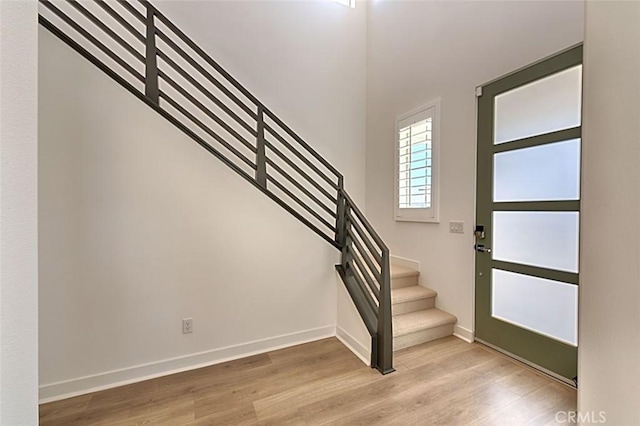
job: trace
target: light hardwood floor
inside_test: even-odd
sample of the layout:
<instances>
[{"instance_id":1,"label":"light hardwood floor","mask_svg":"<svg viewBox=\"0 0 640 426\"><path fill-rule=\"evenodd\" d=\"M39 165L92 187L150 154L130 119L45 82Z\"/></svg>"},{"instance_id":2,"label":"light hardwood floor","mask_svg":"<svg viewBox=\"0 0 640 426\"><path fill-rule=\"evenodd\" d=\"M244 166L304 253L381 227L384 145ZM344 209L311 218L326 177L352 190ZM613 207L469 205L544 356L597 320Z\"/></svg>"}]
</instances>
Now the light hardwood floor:
<instances>
[{"instance_id":1,"label":"light hardwood floor","mask_svg":"<svg viewBox=\"0 0 640 426\"><path fill-rule=\"evenodd\" d=\"M476 344L468 344L454 337L450 337L398 351L395 358L395 373L384 376L365 366L336 339L332 338L200 369L42 405L40 409L40 425L286 425L290 424L311 425L329 424L346 425L538 425L554 424L557 411L575 410L576 392L505 357Z\"/></svg>"}]
</instances>

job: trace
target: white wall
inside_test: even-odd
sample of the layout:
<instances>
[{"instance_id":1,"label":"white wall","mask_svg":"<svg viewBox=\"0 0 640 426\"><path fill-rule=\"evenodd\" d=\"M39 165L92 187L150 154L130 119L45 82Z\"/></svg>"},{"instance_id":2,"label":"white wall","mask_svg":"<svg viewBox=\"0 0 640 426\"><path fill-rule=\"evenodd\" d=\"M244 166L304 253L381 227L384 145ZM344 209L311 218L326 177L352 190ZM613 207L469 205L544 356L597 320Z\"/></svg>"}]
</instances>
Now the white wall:
<instances>
[{"instance_id":1,"label":"white wall","mask_svg":"<svg viewBox=\"0 0 640 426\"><path fill-rule=\"evenodd\" d=\"M40 372L41 397L45 399L204 363L334 334L337 323L335 265L339 253L315 234L45 30L40 30ZM360 199L364 196L365 72L365 13L327 2L291 3L160 3L161 9L187 32L204 22L207 31L193 37L290 125L345 172L347 184ZM181 335L181 318L194 317L194 334ZM192 21L188 28L179 21L184 14Z\"/></svg>"},{"instance_id":2,"label":"white wall","mask_svg":"<svg viewBox=\"0 0 640 426\"><path fill-rule=\"evenodd\" d=\"M640 2L587 2L585 38L582 210L581 259L578 410L584 415L604 411L608 425L639 424L638 396L640 392L640 366L637 355L640 351L640 312L637 307L640 296L640 228L636 225L640 214L640 175L637 168L640 161L639 124L640 108Z\"/></svg>"},{"instance_id":3,"label":"white wall","mask_svg":"<svg viewBox=\"0 0 640 426\"><path fill-rule=\"evenodd\" d=\"M37 351L38 347L37 224L37 2L1 1L0 6L0 229L0 425L33 425L38 423L37 396L38 372Z\"/></svg>"},{"instance_id":4,"label":"white wall","mask_svg":"<svg viewBox=\"0 0 640 426\"><path fill-rule=\"evenodd\" d=\"M370 3L368 23L367 138L367 213L389 246L392 254L418 260L421 264L421 283L438 291L438 306L458 316L459 334L473 329L474 253L472 249L473 241L475 178L475 87L582 41L584 4L580 2L415 2L379 1ZM442 98L440 179L441 183L440 208L440 224L395 222L393 218L393 190L394 122L396 117L438 97ZM464 220L464 235L449 234L448 223L452 220Z\"/></svg>"}]
</instances>

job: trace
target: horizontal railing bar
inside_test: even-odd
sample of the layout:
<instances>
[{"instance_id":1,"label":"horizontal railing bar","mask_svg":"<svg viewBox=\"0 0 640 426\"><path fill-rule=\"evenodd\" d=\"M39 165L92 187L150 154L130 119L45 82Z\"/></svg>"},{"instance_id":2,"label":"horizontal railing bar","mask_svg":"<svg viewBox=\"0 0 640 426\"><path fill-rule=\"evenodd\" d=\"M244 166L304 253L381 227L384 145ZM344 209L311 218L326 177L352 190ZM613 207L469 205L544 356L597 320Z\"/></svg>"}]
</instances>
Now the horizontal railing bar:
<instances>
[{"instance_id":1,"label":"horizontal railing bar","mask_svg":"<svg viewBox=\"0 0 640 426\"><path fill-rule=\"evenodd\" d=\"M314 217L328 228L333 232L335 232L336 228L314 210L292 193L285 187L276 179L271 175L267 173L267 180L272 183L283 192L302 207Z\"/></svg>"},{"instance_id":2,"label":"horizontal railing bar","mask_svg":"<svg viewBox=\"0 0 640 426\"><path fill-rule=\"evenodd\" d=\"M323 203L316 197L306 188L300 184L297 180L292 177L285 171L269 158L266 158L266 163L284 177L318 205L324 210L330 214L334 218L336 218L336 212L332 210Z\"/></svg>"},{"instance_id":3,"label":"horizontal railing bar","mask_svg":"<svg viewBox=\"0 0 640 426\"><path fill-rule=\"evenodd\" d=\"M165 25L188 46L195 52L198 54L210 65L246 97L257 106L262 103L234 78L222 67L175 25L158 10L152 5L145 1L144 3L146 7L151 7L155 14L160 20Z\"/></svg>"},{"instance_id":4,"label":"horizontal railing bar","mask_svg":"<svg viewBox=\"0 0 640 426\"><path fill-rule=\"evenodd\" d=\"M370 307L376 314L379 310L378 305L374 299L370 292L367 288L367 284L363 282L362 278L360 276L353 268L350 261L353 260L353 254L349 251L347 255L348 259L347 263L350 270L350 274L356 281L363 293Z\"/></svg>"},{"instance_id":5,"label":"horizontal railing bar","mask_svg":"<svg viewBox=\"0 0 640 426\"><path fill-rule=\"evenodd\" d=\"M253 162L244 156L244 155L215 132L186 110L167 94L161 90L159 94L161 98L165 100L182 114L194 123L218 142L242 161L254 170L258 167Z\"/></svg>"},{"instance_id":6,"label":"horizontal railing bar","mask_svg":"<svg viewBox=\"0 0 640 426\"><path fill-rule=\"evenodd\" d=\"M156 28L155 33L172 49L206 78L228 97L254 119L257 120L257 114L235 95L199 64L165 34L160 29Z\"/></svg>"},{"instance_id":7,"label":"horizontal railing bar","mask_svg":"<svg viewBox=\"0 0 640 426\"><path fill-rule=\"evenodd\" d=\"M335 189L339 189L339 188L336 182L334 182L304 155L300 151L295 148L279 134L276 130L266 123L265 124L265 129L283 144L287 149L293 153L317 174L321 177L330 185Z\"/></svg>"},{"instance_id":8,"label":"horizontal railing bar","mask_svg":"<svg viewBox=\"0 0 640 426\"><path fill-rule=\"evenodd\" d=\"M90 11L85 8L77 1L67 0L67 3L71 4L71 5L96 26L109 36L119 44L133 56L141 62L145 63L145 57L141 54L135 49L129 43L123 39L116 33L112 29L108 27L94 15Z\"/></svg>"},{"instance_id":9,"label":"horizontal railing bar","mask_svg":"<svg viewBox=\"0 0 640 426\"><path fill-rule=\"evenodd\" d=\"M247 123L214 95L190 75L179 65L158 48L157 50L158 56L170 66L191 84L195 87L228 115L255 137L257 137L257 131Z\"/></svg>"},{"instance_id":10,"label":"horizontal railing bar","mask_svg":"<svg viewBox=\"0 0 640 426\"><path fill-rule=\"evenodd\" d=\"M352 259L354 260L361 274L364 278L372 292L373 292L377 301L380 297L380 292L379 288L368 273L365 273L366 269L365 265L364 265L355 251L348 245L348 250L350 251Z\"/></svg>"},{"instance_id":11,"label":"horizontal railing bar","mask_svg":"<svg viewBox=\"0 0 640 426\"><path fill-rule=\"evenodd\" d=\"M379 266L382 267L383 261L381 254L379 254L377 249L372 245L370 237L364 231L358 222L358 221L351 220L350 223L367 247L369 251L374 257Z\"/></svg>"},{"instance_id":12,"label":"horizontal railing bar","mask_svg":"<svg viewBox=\"0 0 640 426\"><path fill-rule=\"evenodd\" d=\"M338 178L342 177L341 173L309 145L290 128L271 111L265 107L265 114L269 117L292 137L311 154L319 161L328 169Z\"/></svg>"},{"instance_id":13,"label":"horizontal railing bar","mask_svg":"<svg viewBox=\"0 0 640 426\"><path fill-rule=\"evenodd\" d=\"M351 210L353 210L358 218L365 228L369 234L376 243L381 250L389 250L385 244L361 211L348 194L346 190L342 189L342 193L345 199L349 205Z\"/></svg>"},{"instance_id":14,"label":"horizontal railing bar","mask_svg":"<svg viewBox=\"0 0 640 426\"><path fill-rule=\"evenodd\" d=\"M347 235L355 245L362 258L365 262L369 268L374 277L378 283L382 283L382 276L367 254L362 245L355 236L349 227L347 229Z\"/></svg>"},{"instance_id":15,"label":"horizontal railing bar","mask_svg":"<svg viewBox=\"0 0 640 426\"><path fill-rule=\"evenodd\" d=\"M161 70L158 70L158 75L184 97L225 130L246 147L254 153L258 150L241 135L237 131L232 128L225 122L217 116L199 101L196 99L174 80Z\"/></svg>"},{"instance_id":16,"label":"horizontal railing bar","mask_svg":"<svg viewBox=\"0 0 640 426\"><path fill-rule=\"evenodd\" d=\"M130 12L130 13L144 24L146 25L146 17L142 15L139 11L132 6L131 6L127 0L117 0L117 2Z\"/></svg>"},{"instance_id":17,"label":"horizontal railing bar","mask_svg":"<svg viewBox=\"0 0 640 426\"><path fill-rule=\"evenodd\" d=\"M138 32L138 30L134 27L125 19L117 12L112 8L103 0L94 0L96 4L97 4L115 20L122 26L126 29L140 41L144 44L146 41L145 36Z\"/></svg>"},{"instance_id":18,"label":"horizontal railing bar","mask_svg":"<svg viewBox=\"0 0 640 426\"><path fill-rule=\"evenodd\" d=\"M102 51L106 55L117 63L141 82L144 82L144 77L102 43L77 24L77 23L70 18L63 12L47 0L40 0L41 3L71 27Z\"/></svg>"},{"instance_id":19,"label":"horizontal railing bar","mask_svg":"<svg viewBox=\"0 0 640 426\"><path fill-rule=\"evenodd\" d=\"M319 184L315 180L310 177L298 166L288 157L285 155L277 148L267 140L265 140L265 145L271 150L275 153L292 168L299 174L312 184L312 185L326 197L334 203L337 203L337 199L334 197Z\"/></svg>"}]
</instances>

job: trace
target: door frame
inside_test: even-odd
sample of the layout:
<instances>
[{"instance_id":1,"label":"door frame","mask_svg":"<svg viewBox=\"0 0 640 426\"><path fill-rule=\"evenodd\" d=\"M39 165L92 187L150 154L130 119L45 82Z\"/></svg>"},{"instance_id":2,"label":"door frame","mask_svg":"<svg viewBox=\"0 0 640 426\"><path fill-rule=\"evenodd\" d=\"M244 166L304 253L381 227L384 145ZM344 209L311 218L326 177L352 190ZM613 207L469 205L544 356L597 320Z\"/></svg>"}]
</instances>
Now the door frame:
<instances>
[{"instance_id":1,"label":"door frame","mask_svg":"<svg viewBox=\"0 0 640 426\"><path fill-rule=\"evenodd\" d=\"M581 43L480 86L476 92L476 163L475 224L492 224L493 162L485 160L492 157L495 152L505 149L499 145L480 142L493 139L494 113L493 102L497 95L583 63L583 47ZM499 336L497 340L487 341L483 338L483 331L491 320L491 267L503 262L492 260L492 255L476 252L474 262L474 330L475 340L495 349L567 383L574 385L571 365L575 366L577 358L577 348L541 335L532 331L504 322L504 329L517 328L519 337ZM581 125L579 129L568 129L523 139L511 145L510 150L570 139L581 138ZM539 277L566 282L578 285L578 274L546 269L542 275L533 270L537 268L524 265L510 264L509 270ZM571 209L580 210L580 200L575 201L554 201L526 202L528 211L549 211ZM492 226L489 226L484 239L478 242L492 248ZM562 366L563 374L546 367L559 362ZM520 356L517 352L527 352L527 358ZM482 180L478 176L487 176Z\"/></svg>"}]
</instances>

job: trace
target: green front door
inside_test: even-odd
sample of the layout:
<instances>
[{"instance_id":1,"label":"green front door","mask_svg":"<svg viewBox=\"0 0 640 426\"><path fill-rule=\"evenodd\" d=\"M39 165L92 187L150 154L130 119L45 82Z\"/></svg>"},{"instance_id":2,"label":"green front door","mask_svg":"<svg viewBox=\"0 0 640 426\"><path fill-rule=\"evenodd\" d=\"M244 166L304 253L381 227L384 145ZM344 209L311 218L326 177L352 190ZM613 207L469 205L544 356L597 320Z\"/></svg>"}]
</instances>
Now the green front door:
<instances>
[{"instance_id":1,"label":"green front door","mask_svg":"<svg viewBox=\"0 0 640 426\"><path fill-rule=\"evenodd\" d=\"M578 250L579 240L582 45L568 50L483 86L478 94L478 120L477 173L475 334L477 339L569 381L577 375Z\"/></svg>"}]
</instances>

